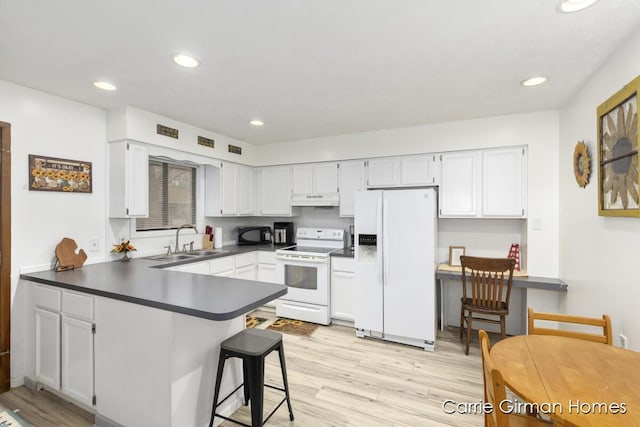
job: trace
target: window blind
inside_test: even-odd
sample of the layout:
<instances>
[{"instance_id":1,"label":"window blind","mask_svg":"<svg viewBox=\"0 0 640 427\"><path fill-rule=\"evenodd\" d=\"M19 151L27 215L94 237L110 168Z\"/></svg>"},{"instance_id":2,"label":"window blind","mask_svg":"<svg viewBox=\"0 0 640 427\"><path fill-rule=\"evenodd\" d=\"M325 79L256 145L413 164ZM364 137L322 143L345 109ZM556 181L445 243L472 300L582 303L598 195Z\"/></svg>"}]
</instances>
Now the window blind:
<instances>
[{"instance_id":1,"label":"window blind","mask_svg":"<svg viewBox=\"0 0 640 427\"><path fill-rule=\"evenodd\" d=\"M196 220L196 168L152 158L149 159L149 218L141 218L136 220L136 231L175 229L184 224L194 224Z\"/></svg>"}]
</instances>

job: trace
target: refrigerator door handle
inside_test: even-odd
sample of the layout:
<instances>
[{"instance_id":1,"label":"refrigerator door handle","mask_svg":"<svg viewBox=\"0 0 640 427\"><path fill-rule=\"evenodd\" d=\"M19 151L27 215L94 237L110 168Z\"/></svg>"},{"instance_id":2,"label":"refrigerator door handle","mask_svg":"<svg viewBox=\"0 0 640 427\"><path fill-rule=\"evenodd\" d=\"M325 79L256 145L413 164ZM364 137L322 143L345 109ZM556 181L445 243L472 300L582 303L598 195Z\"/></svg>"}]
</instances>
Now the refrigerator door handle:
<instances>
[{"instance_id":1,"label":"refrigerator door handle","mask_svg":"<svg viewBox=\"0 0 640 427\"><path fill-rule=\"evenodd\" d=\"M384 274L383 269L383 255L384 257L383 248L383 238L382 234L383 226L383 202L381 197L377 204L377 225L376 229L377 237L377 245L376 250L377 252L376 261L378 269L378 283L383 283Z\"/></svg>"},{"instance_id":2,"label":"refrigerator door handle","mask_svg":"<svg viewBox=\"0 0 640 427\"><path fill-rule=\"evenodd\" d=\"M384 247L389 244L388 233L389 224L387 220L387 202L388 201L384 200L382 206L382 227ZM383 283L385 287L389 285L388 279L389 271L389 262L390 251L388 254L386 250L382 252L383 274Z\"/></svg>"}]
</instances>

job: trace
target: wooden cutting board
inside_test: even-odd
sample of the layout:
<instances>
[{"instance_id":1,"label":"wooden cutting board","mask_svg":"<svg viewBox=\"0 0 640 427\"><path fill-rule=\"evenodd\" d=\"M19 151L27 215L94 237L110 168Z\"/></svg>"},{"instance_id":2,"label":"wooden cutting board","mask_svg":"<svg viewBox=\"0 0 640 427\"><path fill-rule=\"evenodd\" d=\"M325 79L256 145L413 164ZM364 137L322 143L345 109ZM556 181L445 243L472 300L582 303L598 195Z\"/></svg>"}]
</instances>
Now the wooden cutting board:
<instances>
[{"instance_id":1,"label":"wooden cutting board","mask_svg":"<svg viewBox=\"0 0 640 427\"><path fill-rule=\"evenodd\" d=\"M81 249L76 253L77 246L76 242L72 239L64 237L55 249L55 254L57 258L57 262L56 271L63 271L82 267L87 258L86 253Z\"/></svg>"}]
</instances>

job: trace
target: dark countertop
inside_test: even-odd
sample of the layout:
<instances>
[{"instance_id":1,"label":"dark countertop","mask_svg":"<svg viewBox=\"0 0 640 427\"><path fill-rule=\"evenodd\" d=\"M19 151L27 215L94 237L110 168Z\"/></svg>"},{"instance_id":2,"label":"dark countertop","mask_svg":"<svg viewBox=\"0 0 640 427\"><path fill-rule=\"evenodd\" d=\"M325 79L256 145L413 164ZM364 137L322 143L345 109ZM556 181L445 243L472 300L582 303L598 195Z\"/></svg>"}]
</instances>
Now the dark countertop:
<instances>
[{"instance_id":1,"label":"dark countertop","mask_svg":"<svg viewBox=\"0 0 640 427\"><path fill-rule=\"evenodd\" d=\"M166 267L177 263L159 265L159 261L142 258L135 258L128 262L115 262L87 265L79 269L61 272L49 271L21 274L21 279L123 301L212 320L227 320L237 317L287 293L287 287L279 284L164 270L157 267ZM246 247L251 249L243 250L244 246L240 246L235 253L239 253L257 250L256 246ZM216 256L200 257L197 261L234 254L225 253Z\"/></svg>"},{"instance_id":2,"label":"dark countertop","mask_svg":"<svg viewBox=\"0 0 640 427\"><path fill-rule=\"evenodd\" d=\"M333 257L341 257L354 258L354 251L349 248L345 248L341 250L336 252L332 252L331 255Z\"/></svg>"},{"instance_id":3,"label":"dark countertop","mask_svg":"<svg viewBox=\"0 0 640 427\"><path fill-rule=\"evenodd\" d=\"M514 276L512 280L512 287L517 288L528 288L554 291L567 292L569 286L563 281L556 278L549 278L532 276L522 277ZM462 276L461 272L444 271L438 270L436 274L436 279L445 280L454 280L461 281Z\"/></svg>"}]
</instances>

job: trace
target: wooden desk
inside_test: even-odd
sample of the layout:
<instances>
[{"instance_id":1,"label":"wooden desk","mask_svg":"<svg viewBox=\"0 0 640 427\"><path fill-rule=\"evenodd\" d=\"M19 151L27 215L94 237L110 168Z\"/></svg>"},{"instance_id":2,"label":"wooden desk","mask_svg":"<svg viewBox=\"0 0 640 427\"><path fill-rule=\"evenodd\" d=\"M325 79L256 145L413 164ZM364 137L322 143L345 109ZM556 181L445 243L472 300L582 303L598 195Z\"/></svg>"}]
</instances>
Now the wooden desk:
<instances>
[{"instance_id":1,"label":"wooden desk","mask_svg":"<svg viewBox=\"0 0 640 427\"><path fill-rule=\"evenodd\" d=\"M541 406L543 414L547 408L558 418L578 426L640 426L640 353L598 343L570 338L551 336L521 335L499 341L491 350L491 358L502 375L507 386L524 401L546 406ZM620 408L624 405L627 413L615 413L615 404Z\"/></svg>"}]
</instances>

